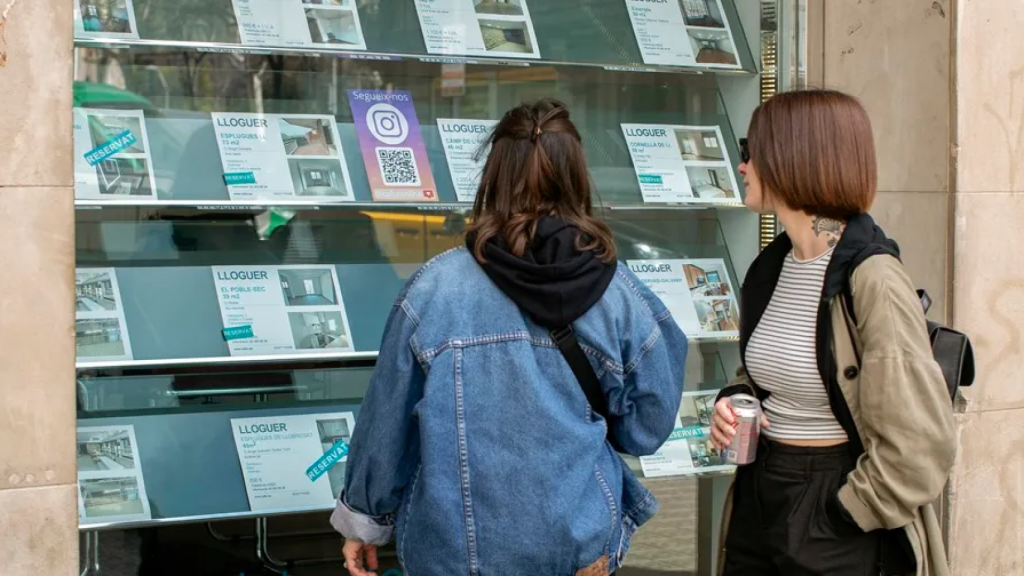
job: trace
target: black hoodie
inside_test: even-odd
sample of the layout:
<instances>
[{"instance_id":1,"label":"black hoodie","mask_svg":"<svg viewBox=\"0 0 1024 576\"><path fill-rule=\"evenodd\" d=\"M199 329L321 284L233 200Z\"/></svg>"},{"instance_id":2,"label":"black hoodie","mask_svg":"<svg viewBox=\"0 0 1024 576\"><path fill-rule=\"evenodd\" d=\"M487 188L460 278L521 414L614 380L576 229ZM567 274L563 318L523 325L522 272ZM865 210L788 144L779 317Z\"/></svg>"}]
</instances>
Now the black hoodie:
<instances>
[{"instance_id":1,"label":"black hoodie","mask_svg":"<svg viewBox=\"0 0 1024 576\"><path fill-rule=\"evenodd\" d=\"M555 329L569 325L584 314L601 299L615 275L616 263L603 263L594 252L577 250L575 244L580 229L556 217L543 217L538 223L533 241L521 258L513 255L507 243L499 236L488 239L484 249L485 264L481 267L489 278L536 323L547 329ZM468 234L466 241L467 248L473 249L475 234Z\"/></svg>"}]
</instances>

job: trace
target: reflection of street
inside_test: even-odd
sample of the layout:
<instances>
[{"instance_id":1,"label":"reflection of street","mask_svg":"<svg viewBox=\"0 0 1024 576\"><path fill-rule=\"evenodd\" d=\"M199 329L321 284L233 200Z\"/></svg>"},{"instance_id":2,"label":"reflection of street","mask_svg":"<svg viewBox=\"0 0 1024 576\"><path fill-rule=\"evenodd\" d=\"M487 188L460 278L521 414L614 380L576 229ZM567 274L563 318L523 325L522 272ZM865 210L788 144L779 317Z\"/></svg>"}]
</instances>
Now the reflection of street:
<instances>
[{"instance_id":1,"label":"reflection of street","mask_svg":"<svg viewBox=\"0 0 1024 576\"><path fill-rule=\"evenodd\" d=\"M76 305L76 311L109 311L115 309L115 302L111 299L103 299L99 301L89 297L78 297Z\"/></svg>"},{"instance_id":2,"label":"reflection of street","mask_svg":"<svg viewBox=\"0 0 1024 576\"><path fill-rule=\"evenodd\" d=\"M313 119L280 118L279 123L283 144L288 155L313 156L335 156L337 152L334 146L333 135L328 127L319 120Z\"/></svg>"},{"instance_id":3,"label":"reflection of street","mask_svg":"<svg viewBox=\"0 0 1024 576\"><path fill-rule=\"evenodd\" d=\"M121 501L118 496L110 496L108 497L98 497L91 500L87 500L85 505L86 511L86 516L91 518L105 516L137 515L144 512L143 505L140 500Z\"/></svg>"},{"instance_id":4,"label":"reflection of street","mask_svg":"<svg viewBox=\"0 0 1024 576\"><path fill-rule=\"evenodd\" d=\"M76 349L78 357L113 356L119 356L125 353L124 345L121 339L120 327L117 319L101 319L97 320L80 320L76 322Z\"/></svg>"},{"instance_id":5,"label":"reflection of street","mask_svg":"<svg viewBox=\"0 0 1024 576\"><path fill-rule=\"evenodd\" d=\"M95 501L86 504L86 515L91 518L94 517L121 515L136 515L144 513L142 502L137 500L122 503L111 500L106 503Z\"/></svg>"},{"instance_id":6,"label":"reflection of street","mask_svg":"<svg viewBox=\"0 0 1024 576\"><path fill-rule=\"evenodd\" d=\"M509 16L522 16L524 12L518 1L500 0L476 0L475 9L478 14L489 14Z\"/></svg>"},{"instance_id":7,"label":"reflection of street","mask_svg":"<svg viewBox=\"0 0 1024 576\"><path fill-rule=\"evenodd\" d=\"M292 153L295 155L327 156L332 154L332 150L324 143L312 143L300 146Z\"/></svg>"},{"instance_id":8,"label":"reflection of street","mask_svg":"<svg viewBox=\"0 0 1024 576\"><path fill-rule=\"evenodd\" d=\"M81 490L83 497L86 517L93 518L103 516L143 514L144 510L143 503L140 498L137 482L134 478L113 478L109 479L85 480L81 482Z\"/></svg>"},{"instance_id":9,"label":"reflection of street","mask_svg":"<svg viewBox=\"0 0 1024 576\"><path fill-rule=\"evenodd\" d=\"M130 458L122 456L90 455L84 454L80 454L78 458L78 467L79 471L102 471L130 469L134 467L134 461Z\"/></svg>"}]
</instances>

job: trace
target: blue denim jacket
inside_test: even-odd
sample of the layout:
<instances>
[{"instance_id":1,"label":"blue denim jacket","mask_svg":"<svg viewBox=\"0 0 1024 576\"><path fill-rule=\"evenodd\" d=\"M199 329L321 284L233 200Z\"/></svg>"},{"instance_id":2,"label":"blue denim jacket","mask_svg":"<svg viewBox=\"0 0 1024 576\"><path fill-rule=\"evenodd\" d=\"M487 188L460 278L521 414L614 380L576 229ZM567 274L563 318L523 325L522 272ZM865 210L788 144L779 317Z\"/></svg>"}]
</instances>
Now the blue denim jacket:
<instances>
[{"instance_id":1,"label":"blue denim jacket","mask_svg":"<svg viewBox=\"0 0 1024 576\"><path fill-rule=\"evenodd\" d=\"M659 504L605 440L607 426L623 449L636 456L653 454L672 432L681 400L687 340L661 301L622 264L600 301L574 323L574 329L599 377L608 402L609 422L591 412L581 387L546 330L533 323L492 283L465 247L438 256L414 274L395 303L388 319L376 369L358 418L348 456L345 487L330 522L343 536L382 546L395 537L400 561L410 576L572 575L608 555L610 572L621 566L634 531L656 513Z\"/></svg>"}]
</instances>

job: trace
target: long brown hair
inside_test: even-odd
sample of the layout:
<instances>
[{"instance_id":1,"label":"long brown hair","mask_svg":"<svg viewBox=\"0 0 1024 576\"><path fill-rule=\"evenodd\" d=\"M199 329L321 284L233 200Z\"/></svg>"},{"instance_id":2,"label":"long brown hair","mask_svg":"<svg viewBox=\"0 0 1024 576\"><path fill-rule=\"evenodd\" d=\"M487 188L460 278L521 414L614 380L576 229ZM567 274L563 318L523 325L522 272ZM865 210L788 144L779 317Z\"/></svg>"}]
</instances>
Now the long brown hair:
<instances>
[{"instance_id":1,"label":"long brown hair","mask_svg":"<svg viewBox=\"0 0 1024 576\"><path fill-rule=\"evenodd\" d=\"M472 253L479 262L485 262L483 251L488 240L498 237L506 242L512 254L521 257L532 243L540 218L553 215L578 228L580 232L576 240L576 249L583 251L593 251L602 261L613 262L617 256L611 232L607 225L592 216L591 184L580 136L566 107L556 100L545 98L531 104L522 104L508 111L494 128L481 149L491 147L484 166L473 209L472 221L466 231L473 239Z\"/></svg>"}]
</instances>

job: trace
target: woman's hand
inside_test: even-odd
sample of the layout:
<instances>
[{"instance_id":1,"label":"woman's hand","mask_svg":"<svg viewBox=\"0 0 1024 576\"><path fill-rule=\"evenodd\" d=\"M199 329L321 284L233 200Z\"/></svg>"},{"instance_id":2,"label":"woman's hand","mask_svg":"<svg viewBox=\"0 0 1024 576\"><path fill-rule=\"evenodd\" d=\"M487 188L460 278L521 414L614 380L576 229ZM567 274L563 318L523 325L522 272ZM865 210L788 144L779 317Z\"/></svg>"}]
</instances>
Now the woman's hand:
<instances>
[{"instance_id":1,"label":"woman's hand","mask_svg":"<svg viewBox=\"0 0 1024 576\"><path fill-rule=\"evenodd\" d=\"M736 432L737 423L728 397L720 399L716 404L712 415L711 438L713 445L720 451L724 450L731 442ZM762 428L769 428L769 421L762 415L760 424Z\"/></svg>"},{"instance_id":2,"label":"woman's hand","mask_svg":"<svg viewBox=\"0 0 1024 576\"><path fill-rule=\"evenodd\" d=\"M343 555L345 559L345 565L352 576L375 576L375 572L378 568L377 546L365 544L357 540L349 539L345 541L343 548Z\"/></svg>"}]
</instances>

